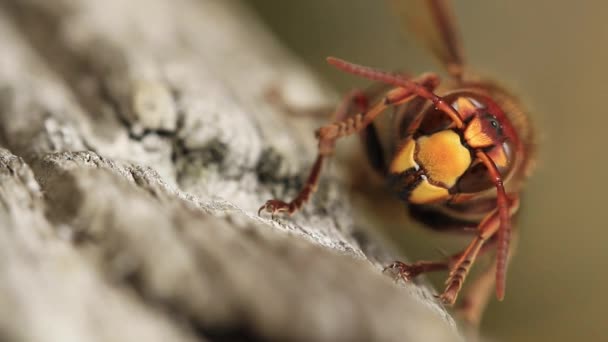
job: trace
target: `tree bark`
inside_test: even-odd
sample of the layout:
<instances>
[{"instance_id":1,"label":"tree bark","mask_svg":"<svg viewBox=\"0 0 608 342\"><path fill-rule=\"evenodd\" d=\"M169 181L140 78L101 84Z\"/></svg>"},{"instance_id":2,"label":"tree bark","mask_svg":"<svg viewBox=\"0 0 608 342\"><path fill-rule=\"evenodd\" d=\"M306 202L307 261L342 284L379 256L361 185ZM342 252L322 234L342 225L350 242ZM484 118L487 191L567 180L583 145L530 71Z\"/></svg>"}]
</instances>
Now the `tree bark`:
<instances>
[{"instance_id":1,"label":"tree bark","mask_svg":"<svg viewBox=\"0 0 608 342\"><path fill-rule=\"evenodd\" d=\"M283 49L250 12L235 1L189 0L1 0L0 11L0 247L0 341L121 341L310 340L447 341L460 339L451 318L423 285L395 284L380 272L383 264L395 258L390 249L353 222L348 194L337 173L327 170L319 193L303 212L291 218L257 217L257 208L269 198L291 198L301 186L315 154L314 120L287 116L266 95L269 89L279 89L291 106L304 108L329 104L336 97Z\"/></svg>"}]
</instances>

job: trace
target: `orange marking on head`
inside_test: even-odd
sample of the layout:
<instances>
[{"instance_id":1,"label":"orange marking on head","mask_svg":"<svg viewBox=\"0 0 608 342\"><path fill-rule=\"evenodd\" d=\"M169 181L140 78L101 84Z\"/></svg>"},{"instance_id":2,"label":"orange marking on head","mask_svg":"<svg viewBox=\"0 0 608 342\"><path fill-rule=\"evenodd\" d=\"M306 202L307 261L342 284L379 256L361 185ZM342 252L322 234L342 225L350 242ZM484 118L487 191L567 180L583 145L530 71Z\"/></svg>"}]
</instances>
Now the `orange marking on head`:
<instances>
[{"instance_id":1,"label":"orange marking on head","mask_svg":"<svg viewBox=\"0 0 608 342\"><path fill-rule=\"evenodd\" d=\"M412 203L417 204L427 204L440 201L445 199L449 197L449 191L445 188L430 184L427 179L423 179L416 187L412 192L408 200Z\"/></svg>"},{"instance_id":2,"label":"orange marking on head","mask_svg":"<svg viewBox=\"0 0 608 342\"><path fill-rule=\"evenodd\" d=\"M508 158L502 146L499 145L494 148L488 152L487 153L489 157L490 157L498 168L507 166L508 162Z\"/></svg>"},{"instance_id":3,"label":"orange marking on head","mask_svg":"<svg viewBox=\"0 0 608 342\"><path fill-rule=\"evenodd\" d=\"M464 132L464 137L468 144L472 147L477 148L490 146L494 143L492 138L485 133L482 121L479 117L474 117L471 121L466 128Z\"/></svg>"},{"instance_id":4,"label":"orange marking on head","mask_svg":"<svg viewBox=\"0 0 608 342\"><path fill-rule=\"evenodd\" d=\"M411 168L418 168L418 166L414 159L414 152L416 144L413 139L409 138L402 146L397 153L390 166L390 172L395 173L400 173L405 171Z\"/></svg>"},{"instance_id":5,"label":"orange marking on head","mask_svg":"<svg viewBox=\"0 0 608 342\"><path fill-rule=\"evenodd\" d=\"M473 114L477 109L477 106L468 98L461 96L456 100L455 105L456 108L463 118L467 118Z\"/></svg>"},{"instance_id":6,"label":"orange marking on head","mask_svg":"<svg viewBox=\"0 0 608 342\"><path fill-rule=\"evenodd\" d=\"M469 150L461 144L460 137L454 132L450 130L445 130L436 133L430 136L425 136L418 139L418 150L416 155L416 159L426 172L427 175L432 181L442 183L448 188L453 186L457 180L468 168L471 162L471 156Z\"/></svg>"}]
</instances>

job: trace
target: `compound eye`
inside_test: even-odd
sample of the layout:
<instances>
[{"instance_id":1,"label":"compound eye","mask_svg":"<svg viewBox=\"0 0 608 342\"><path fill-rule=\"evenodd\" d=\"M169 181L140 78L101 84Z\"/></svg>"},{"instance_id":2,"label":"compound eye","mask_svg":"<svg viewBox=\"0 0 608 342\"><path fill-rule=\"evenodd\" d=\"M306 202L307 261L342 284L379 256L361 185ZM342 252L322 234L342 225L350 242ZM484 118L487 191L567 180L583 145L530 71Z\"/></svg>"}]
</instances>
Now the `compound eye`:
<instances>
[{"instance_id":1,"label":"compound eye","mask_svg":"<svg viewBox=\"0 0 608 342\"><path fill-rule=\"evenodd\" d=\"M498 120L494 115L489 114L485 114L484 117L486 121L487 119L488 125L488 126L495 130L496 135L502 137L502 126Z\"/></svg>"}]
</instances>

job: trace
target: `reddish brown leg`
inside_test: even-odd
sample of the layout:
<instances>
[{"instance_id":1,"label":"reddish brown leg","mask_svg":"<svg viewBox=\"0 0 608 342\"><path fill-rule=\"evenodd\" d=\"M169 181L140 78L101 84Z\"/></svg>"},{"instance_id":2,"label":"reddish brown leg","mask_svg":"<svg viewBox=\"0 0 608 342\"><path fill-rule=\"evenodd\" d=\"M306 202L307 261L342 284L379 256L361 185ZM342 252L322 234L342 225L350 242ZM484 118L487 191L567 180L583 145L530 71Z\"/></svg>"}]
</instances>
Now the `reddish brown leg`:
<instances>
[{"instance_id":1,"label":"reddish brown leg","mask_svg":"<svg viewBox=\"0 0 608 342\"><path fill-rule=\"evenodd\" d=\"M462 299L456 310L458 315L473 328L477 328L480 324L481 318L489 300L495 283L496 259L489 267L488 267L467 287ZM515 242L511 246L511 253L515 248ZM514 231L513 240L516 240L516 231ZM508 263L510 260L510 256L507 261Z\"/></svg>"},{"instance_id":2,"label":"reddish brown leg","mask_svg":"<svg viewBox=\"0 0 608 342\"><path fill-rule=\"evenodd\" d=\"M407 264L400 261L397 261L390 265L384 268L384 272L391 271L396 271L396 278L400 278L405 281L409 281L421 274L431 272L448 270L459 260L466 251L464 250L452 255L443 260L437 261L419 261L411 264ZM492 239L482 247L479 253L480 255L484 254L489 250L495 246L495 239Z\"/></svg>"},{"instance_id":3,"label":"reddish brown leg","mask_svg":"<svg viewBox=\"0 0 608 342\"><path fill-rule=\"evenodd\" d=\"M476 151L477 156L486 167L496 188L497 194L497 210L500 223L498 231L498 242L496 260L497 264L496 271L496 295L499 300L503 300L505 292L506 275L511 229L511 217L513 213L509 209L513 206L509 202L509 197L506 193L503 184L503 180L496 166L490 157L481 150ZM517 208L518 200L517 195L512 195L511 201L515 202Z\"/></svg>"},{"instance_id":4,"label":"reddish brown leg","mask_svg":"<svg viewBox=\"0 0 608 342\"><path fill-rule=\"evenodd\" d=\"M492 262L494 263L484 271L467 289L459 306L456 310L459 317L470 326L473 328L478 328L482 317L491 296L495 283L496 262Z\"/></svg>"},{"instance_id":5,"label":"reddish brown leg","mask_svg":"<svg viewBox=\"0 0 608 342\"><path fill-rule=\"evenodd\" d=\"M285 202L277 199L268 200L258 211L258 216L264 210L270 213L274 216L277 213L287 213L291 215L299 210L310 198L316 191L323 163L328 154L319 153L304 186L293 200L289 202ZM345 120L351 111L351 106L356 105L361 113L368 110L368 98L361 90L353 90L347 95L334 113L334 121L339 123Z\"/></svg>"},{"instance_id":6,"label":"reddish brown leg","mask_svg":"<svg viewBox=\"0 0 608 342\"><path fill-rule=\"evenodd\" d=\"M447 103L439 96L435 94L430 90L414 80L407 79L400 75L385 72L372 68L352 63L333 57L327 57L328 63L346 72L373 80L393 85L400 88L394 90L402 89L402 93L396 93L392 96L387 96L387 102L394 104L404 100L413 95L424 98L432 102L436 108L448 115L453 122L456 128L462 128L464 124L460 115L452 106ZM439 81L436 75L432 75L438 84Z\"/></svg>"},{"instance_id":7,"label":"reddish brown leg","mask_svg":"<svg viewBox=\"0 0 608 342\"><path fill-rule=\"evenodd\" d=\"M417 89L421 88L429 92L437 86L439 81L435 74L425 74L415 81L407 80L409 87L395 88L389 91L384 99L376 103L372 108L350 116L348 109L352 103L367 106L367 100L364 93L357 91L350 94L336 111L334 123L322 127L316 132L318 141L318 156L305 185L296 198L289 202L274 199L268 201L258 210L259 215L263 210L274 215L278 213L287 213L291 215L299 210L310 198L317 188L320 173L324 159L333 153L336 139L359 132L372 123L375 118L386 110L391 105L403 103L418 95Z\"/></svg>"},{"instance_id":8,"label":"reddish brown leg","mask_svg":"<svg viewBox=\"0 0 608 342\"><path fill-rule=\"evenodd\" d=\"M443 303L452 305L454 303L469 271L485 242L491 238L499 229L502 226L500 210L497 209L491 213L480 223L476 237L471 242L459 259L451 266L449 276L446 282L446 289L439 297ZM508 214L513 214L520 203L515 195L511 202ZM497 238L498 248L500 248L500 237Z\"/></svg>"},{"instance_id":9,"label":"reddish brown leg","mask_svg":"<svg viewBox=\"0 0 608 342\"><path fill-rule=\"evenodd\" d=\"M456 309L456 314L475 331L479 325L483 313L492 294L495 283L495 277L496 263L494 259L491 265L487 268L469 285L467 287L463 296Z\"/></svg>"},{"instance_id":10,"label":"reddish brown leg","mask_svg":"<svg viewBox=\"0 0 608 342\"><path fill-rule=\"evenodd\" d=\"M452 259L459 254L452 256L445 260L437 261L420 261L410 264L405 263L400 261L396 261L384 268L383 272L389 272L387 271L395 272L395 280L400 278L406 282L410 281L419 275L430 272L447 270L454 260Z\"/></svg>"}]
</instances>

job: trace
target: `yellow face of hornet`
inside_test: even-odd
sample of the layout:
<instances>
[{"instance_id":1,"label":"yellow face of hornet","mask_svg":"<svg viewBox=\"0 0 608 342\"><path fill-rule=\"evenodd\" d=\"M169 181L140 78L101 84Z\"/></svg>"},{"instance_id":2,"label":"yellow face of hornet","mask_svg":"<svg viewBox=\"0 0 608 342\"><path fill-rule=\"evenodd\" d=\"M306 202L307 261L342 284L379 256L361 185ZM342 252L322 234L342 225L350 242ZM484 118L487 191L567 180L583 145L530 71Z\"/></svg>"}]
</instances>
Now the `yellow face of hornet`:
<instances>
[{"instance_id":1,"label":"yellow face of hornet","mask_svg":"<svg viewBox=\"0 0 608 342\"><path fill-rule=\"evenodd\" d=\"M469 167L471 163L471 154L468 148L462 145L458 134L451 130L443 130L428 136L421 136L416 140L408 138L391 165L390 172L394 174L400 174L409 170L415 173L420 173L415 185L409 195L408 201L415 204L425 204L439 201L449 197L449 189L454 186L459 178Z\"/></svg>"},{"instance_id":2,"label":"yellow face of hornet","mask_svg":"<svg viewBox=\"0 0 608 342\"><path fill-rule=\"evenodd\" d=\"M466 128L460 132L449 128L426 134L419 132L415 135L407 137L398 150L390 166L389 172L395 186L402 199L414 204L427 204L439 202L449 199L453 193L461 192L467 188L458 183L471 167L475 160L474 154L476 149L484 149L500 169L505 171L509 164L509 145L505 144L501 126L493 115L488 113L485 107L479 102L473 103L470 98L460 97L454 104L463 113L466 120ZM480 184L487 183L488 188L493 185L484 177L484 179L476 179L472 181ZM467 178L468 184L472 183L470 171Z\"/></svg>"}]
</instances>

